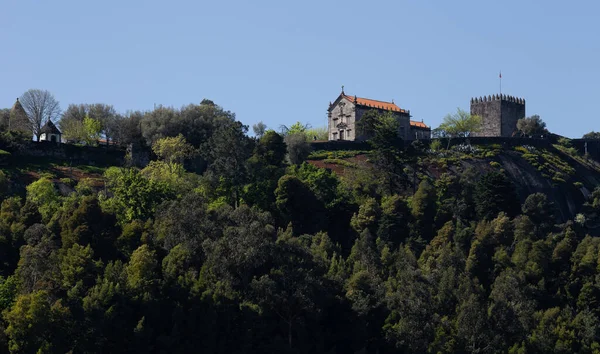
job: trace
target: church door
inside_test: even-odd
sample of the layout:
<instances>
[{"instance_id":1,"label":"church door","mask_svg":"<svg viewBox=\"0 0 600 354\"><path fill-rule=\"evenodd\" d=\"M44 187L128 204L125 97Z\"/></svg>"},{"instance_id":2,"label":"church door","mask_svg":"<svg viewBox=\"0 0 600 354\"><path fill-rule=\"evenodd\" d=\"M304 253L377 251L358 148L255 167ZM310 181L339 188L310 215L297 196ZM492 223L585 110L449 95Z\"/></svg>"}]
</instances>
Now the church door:
<instances>
[{"instance_id":1,"label":"church door","mask_svg":"<svg viewBox=\"0 0 600 354\"><path fill-rule=\"evenodd\" d=\"M344 131L340 131L340 140L344 140Z\"/></svg>"},{"instance_id":2,"label":"church door","mask_svg":"<svg viewBox=\"0 0 600 354\"><path fill-rule=\"evenodd\" d=\"M51 135L51 142L57 142L56 135Z\"/></svg>"}]
</instances>

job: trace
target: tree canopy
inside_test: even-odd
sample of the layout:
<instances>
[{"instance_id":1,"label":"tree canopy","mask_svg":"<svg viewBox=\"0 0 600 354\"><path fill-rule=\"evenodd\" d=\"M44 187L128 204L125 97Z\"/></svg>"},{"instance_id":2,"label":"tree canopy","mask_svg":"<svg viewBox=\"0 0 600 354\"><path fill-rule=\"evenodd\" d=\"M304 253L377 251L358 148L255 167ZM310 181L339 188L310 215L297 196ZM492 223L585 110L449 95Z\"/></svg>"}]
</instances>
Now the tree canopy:
<instances>
[{"instance_id":1,"label":"tree canopy","mask_svg":"<svg viewBox=\"0 0 600 354\"><path fill-rule=\"evenodd\" d=\"M539 115L533 115L529 117L522 118L517 121L517 129L521 136L528 136L548 134L548 131L546 128L546 123L541 119Z\"/></svg>"}]
</instances>

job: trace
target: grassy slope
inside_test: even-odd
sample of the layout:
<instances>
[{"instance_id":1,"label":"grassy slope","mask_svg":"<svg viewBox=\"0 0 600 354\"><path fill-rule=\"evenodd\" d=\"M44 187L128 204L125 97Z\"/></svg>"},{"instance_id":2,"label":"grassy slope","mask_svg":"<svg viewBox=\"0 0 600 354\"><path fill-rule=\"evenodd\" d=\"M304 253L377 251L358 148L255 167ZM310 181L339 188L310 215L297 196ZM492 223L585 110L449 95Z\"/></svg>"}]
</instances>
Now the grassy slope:
<instances>
[{"instance_id":1,"label":"grassy slope","mask_svg":"<svg viewBox=\"0 0 600 354\"><path fill-rule=\"evenodd\" d=\"M419 157L418 179L429 177L435 179L439 177L442 173L457 174L470 167L475 168L480 175L493 170L504 170L515 185L522 203L529 194L540 192L545 193L554 202L557 207L560 220L564 221L575 218L586 198L596 186L600 186L600 164L595 161L586 159L558 146L549 150L539 149L527 149L523 147L511 148L503 148L497 145L477 146L475 151L464 152L448 151L443 150L437 153L429 153ZM330 152L329 157L325 152L320 152L309 157L309 163L321 167L330 168L340 176L351 175L350 170L371 168L368 162L368 152L355 152L330 158L332 153L339 155L344 152Z\"/></svg>"},{"instance_id":2,"label":"grassy slope","mask_svg":"<svg viewBox=\"0 0 600 354\"><path fill-rule=\"evenodd\" d=\"M63 160L50 157L42 157L20 156L1 168L1 170L9 177L11 191L17 194L24 195L26 186L36 180L43 176L48 177L60 184L60 180L64 178L68 178L76 182L84 178L90 178L96 187L103 187L103 182L102 175L108 166L76 165L70 165L68 161Z\"/></svg>"}]
</instances>

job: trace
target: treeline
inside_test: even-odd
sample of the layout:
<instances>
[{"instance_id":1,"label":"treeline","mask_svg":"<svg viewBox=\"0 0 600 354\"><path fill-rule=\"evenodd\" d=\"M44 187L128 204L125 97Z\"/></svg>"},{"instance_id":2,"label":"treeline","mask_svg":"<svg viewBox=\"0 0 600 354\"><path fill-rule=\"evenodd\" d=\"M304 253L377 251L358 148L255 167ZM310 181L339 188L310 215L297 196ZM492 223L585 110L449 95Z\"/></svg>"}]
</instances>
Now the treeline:
<instances>
[{"instance_id":1,"label":"treeline","mask_svg":"<svg viewBox=\"0 0 600 354\"><path fill-rule=\"evenodd\" d=\"M268 130L260 139L247 138L246 128L218 106L206 103L172 114L158 109L156 121L141 134L151 141L157 159L144 169L113 167L105 172L105 187L98 191L85 179L78 182L72 193L61 194L52 180L44 177L28 186L26 198L4 195L0 210L0 307L2 311L1 343L3 350L17 353L64 352L349 353L363 350L370 353L496 353L595 352L599 351L600 239L585 235L599 221L600 191L595 191L577 220L556 226L552 206L543 194L532 194L521 206L514 187L501 170L482 175L470 169L432 179L420 170L421 157L428 153L415 143L406 151L398 149L395 120L385 117L369 120L373 149L365 168L347 170L343 177L303 162L291 139ZM200 156L205 163L201 173L186 171L184 163ZM192 120L193 112L220 112L213 120Z\"/></svg>"}]
</instances>

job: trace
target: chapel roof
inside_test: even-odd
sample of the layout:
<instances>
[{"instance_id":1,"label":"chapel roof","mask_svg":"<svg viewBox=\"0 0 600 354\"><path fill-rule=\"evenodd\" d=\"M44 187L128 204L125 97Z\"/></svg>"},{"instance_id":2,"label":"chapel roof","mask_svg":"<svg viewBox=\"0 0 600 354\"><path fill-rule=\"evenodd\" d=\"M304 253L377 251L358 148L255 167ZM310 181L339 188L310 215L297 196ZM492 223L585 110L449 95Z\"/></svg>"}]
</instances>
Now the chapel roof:
<instances>
[{"instance_id":1,"label":"chapel roof","mask_svg":"<svg viewBox=\"0 0 600 354\"><path fill-rule=\"evenodd\" d=\"M397 106L394 102L390 102L382 101L354 96L347 95L344 93L342 93L342 97L343 97L354 103L358 105L363 106L391 111L404 113L408 113L407 111Z\"/></svg>"},{"instance_id":2,"label":"chapel roof","mask_svg":"<svg viewBox=\"0 0 600 354\"><path fill-rule=\"evenodd\" d=\"M41 133L52 134L61 134L60 130L56 127L52 121L48 120L41 130Z\"/></svg>"},{"instance_id":3,"label":"chapel roof","mask_svg":"<svg viewBox=\"0 0 600 354\"><path fill-rule=\"evenodd\" d=\"M427 129L429 129L429 126L422 122L410 120L410 125L413 127Z\"/></svg>"},{"instance_id":4,"label":"chapel roof","mask_svg":"<svg viewBox=\"0 0 600 354\"><path fill-rule=\"evenodd\" d=\"M402 109L393 102L389 102L360 97L348 95L342 91L341 97L345 98L350 101L356 104L356 105L385 110L396 112L405 113L409 112L406 110ZM410 120L410 126L417 128L428 129L430 128L425 123L416 121Z\"/></svg>"}]
</instances>

